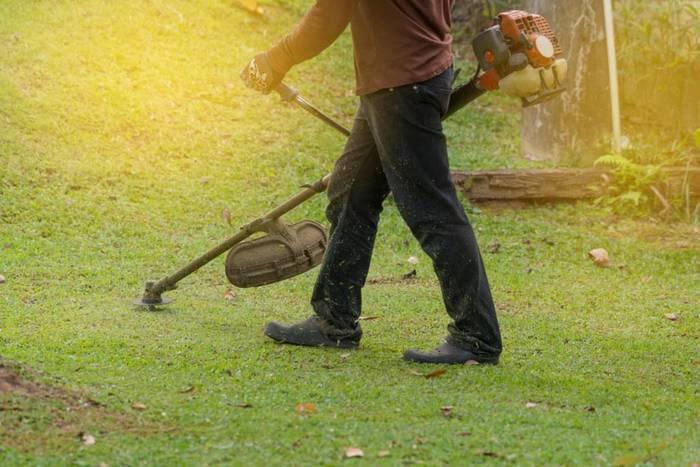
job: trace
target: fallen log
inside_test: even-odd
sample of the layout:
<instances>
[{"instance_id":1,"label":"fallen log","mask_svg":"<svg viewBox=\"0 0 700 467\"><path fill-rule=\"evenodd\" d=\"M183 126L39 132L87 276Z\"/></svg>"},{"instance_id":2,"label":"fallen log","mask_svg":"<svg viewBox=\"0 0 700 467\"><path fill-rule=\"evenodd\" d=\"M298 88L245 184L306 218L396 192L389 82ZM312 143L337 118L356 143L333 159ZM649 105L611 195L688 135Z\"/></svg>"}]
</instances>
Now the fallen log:
<instances>
[{"instance_id":1,"label":"fallen log","mask_svg":"<svg viewBox=\"0 0 700 467\"><path fill-rule=\"evenodd\" d=\"M491 204L508 204L512 205L551 202L568 202L585 199L592 199L604 195L614 182L615 176L612 171L591 168L581 169L547 169L519 170L513 169L486 171L453 171L452 176L454 182L472 202ZM700 168L687 168L674 167L663 169L662 182L655 187L662 196L671 199L685 196L686 188L692 198L700 196Z\"/></svg>"}]
</instances>

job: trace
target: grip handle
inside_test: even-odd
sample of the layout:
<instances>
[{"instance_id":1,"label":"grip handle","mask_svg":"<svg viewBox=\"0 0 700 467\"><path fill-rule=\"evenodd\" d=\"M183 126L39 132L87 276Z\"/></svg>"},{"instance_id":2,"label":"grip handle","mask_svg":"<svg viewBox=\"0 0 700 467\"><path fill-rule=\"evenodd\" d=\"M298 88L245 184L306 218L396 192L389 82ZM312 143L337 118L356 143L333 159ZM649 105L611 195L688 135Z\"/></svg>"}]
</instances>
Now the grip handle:
<instances>
[{"instance_id":1,"label":"grip handle","mask_svg":"<svg viewBox=\"0 0 700 467\"><path fill-rule=\"evenodd\" d=\"M299 95L299 91L292 87L287 85L281 81L273 90L278 93L282 101L289 102L295 100L298 95Z\"/></svg>"}]
</instances>

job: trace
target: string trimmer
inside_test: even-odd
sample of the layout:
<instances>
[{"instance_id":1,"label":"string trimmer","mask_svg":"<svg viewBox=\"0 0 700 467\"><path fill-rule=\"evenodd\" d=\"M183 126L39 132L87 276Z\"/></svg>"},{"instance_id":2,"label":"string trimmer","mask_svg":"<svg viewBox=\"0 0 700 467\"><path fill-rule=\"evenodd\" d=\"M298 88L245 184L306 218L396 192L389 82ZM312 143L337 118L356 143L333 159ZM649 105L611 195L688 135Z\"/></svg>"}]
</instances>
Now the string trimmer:
<instances>
[{"instance_id":1,"label":"string trimmer","mask_svg":"<svg viewBox=\"0 0 700 467\"><path fill-rule=\"evenodd\" d=\"M172 302L161 294L176 289L180 281L228 251L225 269L228 280L237 287L255 287L281 281L308 271L320 263L326 248L327 236L322 226L314 221L306 220L290 225L283 223L281 217L327 188L330 174L306 186L285 202L264 215L241 227L237 233L170 275L159 280L146 282L143 296L135 304L155 308ZM501 88L507 93L521 98L525 106L542 103L563 92L562 83L566 75L566 64L556 37L543 17L521 11L512 11L498 14L492 26L475 37L472 44L479 63L479 68L472 79L453 89L446 119L489 90ZM295 104L347 137L351 132L311 104L294 89L282 83L275 89L283 101ZM266 234L253 240L246 240L256 233Z\"/></svg>"}]
</instances>

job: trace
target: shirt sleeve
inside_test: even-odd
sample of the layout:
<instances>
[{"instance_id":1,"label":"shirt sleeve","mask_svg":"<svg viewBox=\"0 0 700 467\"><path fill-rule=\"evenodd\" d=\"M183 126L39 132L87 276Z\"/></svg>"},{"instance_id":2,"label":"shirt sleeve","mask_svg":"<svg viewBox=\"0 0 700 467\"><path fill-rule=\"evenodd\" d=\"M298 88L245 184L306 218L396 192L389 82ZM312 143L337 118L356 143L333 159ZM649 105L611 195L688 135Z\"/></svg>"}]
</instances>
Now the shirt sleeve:
<instances>
[{"instance_id":1,"label":"shirt sleeve","mask_svg":"<svg viewBox=\"0 0 700 467\"><path fill-rule=\"evenodd\" d=\"M293 66L316 56L332 44L346 28L351 19L359 0L317 0L298 25L268 52L268 58L272 67L276 72L284 74Z\"/></svg>"}]
</instances>

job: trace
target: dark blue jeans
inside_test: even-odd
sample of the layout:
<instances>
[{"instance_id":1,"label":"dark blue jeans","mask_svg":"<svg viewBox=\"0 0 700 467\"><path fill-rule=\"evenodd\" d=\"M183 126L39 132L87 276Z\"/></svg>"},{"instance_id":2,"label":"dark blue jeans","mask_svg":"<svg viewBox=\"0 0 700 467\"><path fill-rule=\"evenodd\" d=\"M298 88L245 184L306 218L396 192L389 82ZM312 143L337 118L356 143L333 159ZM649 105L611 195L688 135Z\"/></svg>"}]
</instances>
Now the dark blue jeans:
<instances>
[{"instance_id":1,"label":"dark blue jeans","mask_svg":"<svg viewBox=\"0 0 700 467\"><path fill-rule=\"evenodd\" d=\"M391 190L399 211L423 249L432 260L442 291L445 307L453 321L449 326L449 341L478 354L498 355L502 346L499 328L486 274L473 230L459 201L450 174L446 142L442 127L442 118L448 107L453 73L451 69L425 82L384 90L362 97L351 134L344 151L335 166L328 189L329 202L327 216L331 224L330 240L314 290L311 303L316 313L325 323L327 333L334 338L358 337L362 334L358 322L361 311L361 293L368 271L383 202Z\"/></svg>"}]
</instances>

